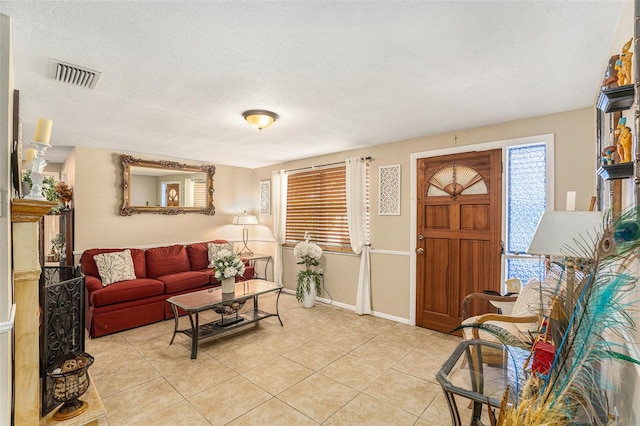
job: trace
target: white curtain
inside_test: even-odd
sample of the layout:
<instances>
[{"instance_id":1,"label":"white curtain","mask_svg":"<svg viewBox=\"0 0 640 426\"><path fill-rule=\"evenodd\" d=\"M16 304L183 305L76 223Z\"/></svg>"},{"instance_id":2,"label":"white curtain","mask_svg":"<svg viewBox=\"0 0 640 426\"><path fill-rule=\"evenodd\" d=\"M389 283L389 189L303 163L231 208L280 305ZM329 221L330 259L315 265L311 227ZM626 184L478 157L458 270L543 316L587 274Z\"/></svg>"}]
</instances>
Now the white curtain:
<instances>
[{"instance_id":1,"label":"white curtain","mask_svg":"<svg viewBox=\"0 0 640 426\"><path fill-rule=\"evenodd\" d=\"M274 236L276 243L276 247L274 259L274 282L282 285L283 265L283 256L282 248L285 241L286 229L286 214L287 192L287 177L285 169L272 172L271 186L273 193L272 218L272 227Z\"/></svg>"},{"instance_id":2,"label":"white curtain","mask_svg":"<svg viewBox=\"0 0 640 426\"><path fill-rule=\"evenodd\" d=\"M366 177L367 163L364 157L351 157L346 160L346 191L348 224L351 247L355 254L360 255L360 268L356 299L356 313L360 315L371 314L370 262L368 226L367 225L368 216L367 205Z\"/></svg>"}]
</instances>

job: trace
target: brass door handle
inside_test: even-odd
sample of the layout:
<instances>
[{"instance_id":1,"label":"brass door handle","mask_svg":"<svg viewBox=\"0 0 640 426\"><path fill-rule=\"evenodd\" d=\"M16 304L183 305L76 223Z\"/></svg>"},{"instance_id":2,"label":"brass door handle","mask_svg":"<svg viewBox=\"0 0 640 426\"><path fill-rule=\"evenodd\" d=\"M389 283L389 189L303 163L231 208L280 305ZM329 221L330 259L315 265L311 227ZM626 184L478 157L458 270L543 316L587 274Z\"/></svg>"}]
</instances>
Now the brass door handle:
<instances>
[{"instance_id":1,"label":"brass door handle","mask_svg":"<svg viewBox=\"0 0 640 426\"><path fill-rule=\"evenodd\" d=\"M424 249L422 248L417 248L416 251L416 253L420 255L424 254Z\"/></svg>"}]
</instances>

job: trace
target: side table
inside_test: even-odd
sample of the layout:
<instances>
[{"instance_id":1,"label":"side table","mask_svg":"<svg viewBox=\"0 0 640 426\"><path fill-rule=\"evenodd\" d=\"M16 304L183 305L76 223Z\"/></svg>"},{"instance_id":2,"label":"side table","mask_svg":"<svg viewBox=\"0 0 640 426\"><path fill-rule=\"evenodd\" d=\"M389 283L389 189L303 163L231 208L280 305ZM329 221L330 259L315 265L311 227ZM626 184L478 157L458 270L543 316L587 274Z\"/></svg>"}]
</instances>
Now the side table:
<instances>
[{"instance_id":1,"label":"side table","mask_svg":"<svg viewBox=\"0 0 640 426\"><path fill-rule=\"evenodd\" d=\"M488 420L482 421L482 407L486 404L487 410L495 410L500 407L501 400L508 384L510 388L509 402L513 403L526 379L526 375L523 367L530 352L522 349L507 347L501 344L480 340L464 340L457 347L435 376L442 388L447 401L452 419L452 425L457 426L462 425L461 419L456 400L456 395L472 401L471 426L478 426L489 424ZM494 363L496 349L503 352L503 362L499 364L487 364L483 357L483 353L491 352Z\"/></svg>"},{"instance_id":2,"label":"side table","mask_svg":"<svg viewBox=\"0 0 640 426\"><path fill-rule=\"evenodd\" d=\"M268 280L268 265L272 260L272 256L268 254L261 254L255 253L251 255L242 255L241 257L244 261L248 261L251 266L254 267L255 273L254 279L259 279ZM264 276L260 276L256 267L256 261L264 261Z\"/></svg>"}]
</instances>

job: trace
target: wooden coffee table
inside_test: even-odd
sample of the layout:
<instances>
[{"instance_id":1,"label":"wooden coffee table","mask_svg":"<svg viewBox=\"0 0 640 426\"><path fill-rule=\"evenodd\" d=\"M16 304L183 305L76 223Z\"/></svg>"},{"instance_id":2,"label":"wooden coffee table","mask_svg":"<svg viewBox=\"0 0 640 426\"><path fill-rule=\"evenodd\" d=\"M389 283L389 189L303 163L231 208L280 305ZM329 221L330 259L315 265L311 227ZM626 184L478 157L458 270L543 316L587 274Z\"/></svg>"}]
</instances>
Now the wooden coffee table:
<instances>
[{"instance_id":1,"label":"wooden coffee table","mask_svg":"<svg viewBox=\"0 0 640 426\"><path fill-rule=\"evenodd\" d=\"M242 326L250 324L272 316L277 316L282 327L283 325L278 309L279 297L283 286L269 281L254 279L236 283L234 293L223 293L220 287L174 296L167 299L173 312L175 324L174 331L170 344L172 344L177 333L183 333L191 338L192 342L191 349L191 359L197 359L198 343L209 340L220 334ZM277 291L276 306L276 312L272 313L260 310L258 303L258 296ZM199 313L211 309L222 317L218 320L203 324L199 324ZM179 330L178 308L185 310L189 317L191 329ZM248 299L253 299L253 309L241 312L240 311Z\"/></svg>"}]
</instances>

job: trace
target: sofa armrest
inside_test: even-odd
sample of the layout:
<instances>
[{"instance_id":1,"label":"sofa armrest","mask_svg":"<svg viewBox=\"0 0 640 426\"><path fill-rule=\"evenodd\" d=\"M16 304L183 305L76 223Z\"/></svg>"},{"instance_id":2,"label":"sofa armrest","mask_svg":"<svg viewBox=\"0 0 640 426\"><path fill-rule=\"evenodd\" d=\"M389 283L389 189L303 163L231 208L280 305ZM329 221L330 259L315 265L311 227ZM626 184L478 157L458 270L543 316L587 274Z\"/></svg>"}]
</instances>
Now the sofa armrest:
<instances>
[{"instance_id":1,"label":"sofa armrest","mask_svg":"<svg viewBox=\"0 0 640 426\"><path fill-rule=\"evenodd\" d=\"M91 294L96 291L102 289L103 287L102 281L98 277L91 275L85 275L86 300L91 302Z\"/></svg>"}]
</instances>

